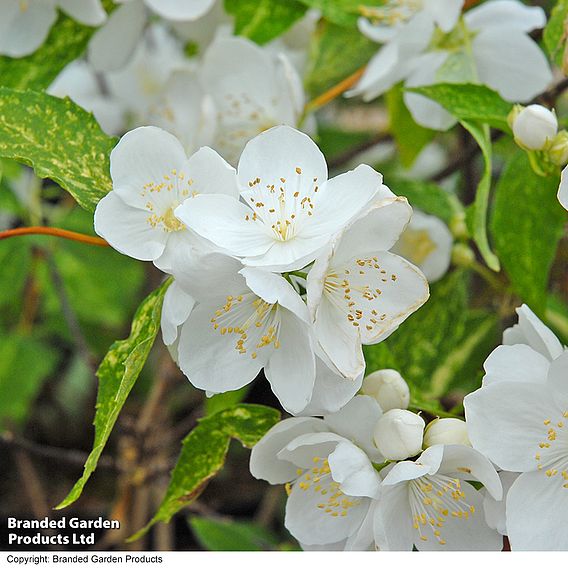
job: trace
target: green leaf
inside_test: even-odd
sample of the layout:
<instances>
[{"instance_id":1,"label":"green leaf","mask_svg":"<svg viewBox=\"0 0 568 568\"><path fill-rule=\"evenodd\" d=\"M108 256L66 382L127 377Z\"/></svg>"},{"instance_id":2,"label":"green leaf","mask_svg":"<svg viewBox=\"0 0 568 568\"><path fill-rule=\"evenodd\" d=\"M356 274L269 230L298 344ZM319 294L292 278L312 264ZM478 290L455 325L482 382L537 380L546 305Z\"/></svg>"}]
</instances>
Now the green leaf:
<instances>
[{"instance_id":1,"label":"green leaf","mask_svg":"<svg viewBox=\"0 0 568 568\"><path fill-rule=\"evenodd\" d=\"M274 550L278 542L274 535L259 525L249 522L226 521L209 519L194 516L189 522L197 539L206 550L213 551L253 551Z\"/></svg>"},{"instance_id":2,"label":"green leaf","mask_svg":"<svg viewBox=\"0 0 568 568\"><path fill-rule=\"evenodd\" d=\"M496 250L510 279L513 288L519 296L542 318L546 307L549 273L567 217L566 212L557 201L556 194L559 183L559 176L540 177L532 171L527 155L523 152L519 152L507 164L497 184L491 226L492 235Z\"/></svg>"},{"instance_id":3,"label":"green leaf","mask_svg":"<svg viewBox=\"0 0 568 568\"><path fill-rule=\"evenodd\" d=\"M295 22L305 14L307 7L296 0L224 0L225 10L235 18L235 34L246 37L262 45L272 40L287 30Z\"/></svg>"},{"instance_id":4,"label":"green leaf","mask_svg":"<svg viewBox=\"0 0 568 568\"><path fill-rule=\"evenodd\" d=\"M401 163L405 168L409 168L425 146L434 138L436 132L418 125L414 120L405 103L404 103L401 85L397 85L388 91L385 97L389 118L389 129L395 140L399 152Z\"/></svg>"},{"instance_id":5,"label":"green leaf","mask_svg":"<svg viewBox=\"0 0 568 568\"><path fill-rule=\"evenodd\" d=\"M564 345L568 344L568 306L558 297L554 295L550 295L547 302L546 315L546 322L556 333Z\"/></svg>"},{"instance_id":6,"label":"green leaf","mask_svg":"<svg viewBox=\"0 0 568 568\"><path fill-rule=\"evenodd\" d=\"M481 385L481 378L483 374L483 363L491 351L498 343L498 319L496 315L488 312L468 312L462 339L446 357L442 360L432 375L429 396L438 399L454 389L459 390L463 395L476 389Z\"/></svg>"},{"instance_id":7,"label":"green leaf","mask_svg":"<svg viewBox=\"0 0 568 568\"><path fill-rule=\"evenodd\" d=\"M477 142L481 149L484 160L484 165L483 174L477 188L474 204L473 203L472 224L473 237L482 256L488 267L495 271L500 271L500 266L499 259L491 250L488 239L487 232L487 217L489 198L491 186L491 177L492 149L488 125L463 120L461 123L463 127L467 129Z\"/></svg>"},{"instance_id":8,"label":"green leaf","mask_svg":"<svg viewBox=\"0 0 568 568\"><path fill-rule=\"evenodd\" d=\"M456 270L431 286L431 296L427 303L406 320L389 338L375 346L366 346L365 354L368 365L367 372L383 368L393 368L398 370L411 386L411 391L416 388L416 395L426 399L432 389L431 380L434 373L440 364L453 350L459 343L464 333L468 302L467 277L463 271Z\"/></svg>"},{"instance_id":9,"label":"green leaf","mask_svg":"<svg viewBox=\"0 0 568 568\"><path fill-rule=\"evenodd\" d=\"M378 49L377 45L369 40L355 29L349 29L321 20L318 24L316 31L312 36L309 57L305 79L305 86L312 97L318 96L352 74L366 64L370 58Z\"/></svg>"},{"instance_id":10,"label":"green leaf","mask_svg":"<svg viewBox=\"0 0 568 568\"><path fill-rule=\"evenodd\" d=\"M22 424L28 416L29 409L40 389L44 380L48 378L54 370L59 358L56 351L33 338L24 335L12 334L12 335L0 337L0 425L6 421Z\"/></svg>"},{"instance_id":11,"label":"green leaf","mask_svg":"<svg viewBox=\"0 0 568 568\"><path fill-rule=\"evenodd\" d=\"M506 120L512 108L512 104L503 100L498 93L482 85L467 83L463 84L445 83L412 88L406 90L423 95L437 102L460 121L479 121L507 132L511 131Z\"/></svg>"},{"instance_id":12,"label":"green leaf","mask_svg":"<svg viewBox=\"0 0 568 568\"><path fill-rule=\"evenodd\" d=\"M85 464L83 475L76 483L68 495L56 508L61 509L71 504L79 498L86 483L94 471L119 414L145 363L159 329L162 304L165 292L171 281L167 280L164 284L149 295L140 306L133 319L130 336L126 339L115 342L103 360L97 372L99 387L94 424L95 428L95 436L93 448Z\"/></svg>"},{"instance_id":13,"label":"green leaf","mask_svg":"<svg viewBox=\"0 0 568 568\"><path fill-rule=\"evenodd\" d=\"M361 7L380 6L386 2L383 0L299 0L310 7L319 10L326 19L335 24L354 27L358 19L361 15Z\"/></svg>"},{"instance_id":14,"label":"green leaf","mask_svg":"<svg viewBox=\"0 0 568 568\"><path fill-rule=\"evenodd\" d=\"M50 178L72 194L79 204L92 212L98 202L112 187L109 171L109 155L117 140L103 133L93 116L68 99L59 99L43 93L16 90L0 87L0 157L11 158L33 167L37 175L42 178Z\"/></svg>"},{"instance_id":15,"label":"green leaf","mask_svg":"<svg viewBox=\"0 0 568 568\"><path fill-rule=\"evenodd\" d=\"M61 15L53 27L47 39L43 45L31 55L21 58L0 57L0 86L23 90L27 89L40 90L47 89L56 77L67 64L80 57L95 29L82 26L67 16Z\"/></svg>"},{"instance_id":16,"label":"green leaf","mask_svg":"<svg viewBox=\"0 0 568 568\"><path fill-rule=\"evenodd\" d=\"M205 404L205 411L207 415L211 415L232 407L242 402L247 395L250 389L250 385L246 385L240 389L233 391L228 391L224 393L220 393L206 399Z\"/></svg>"},{"instance_id":17,"label":"green leaf","mask_svg":"<svg viewBox=\"0 0 568 568\"><path fill-rule=\"evenodd\" d=\"M419 180L411 180L396 178L389 178L389 186L395 194L407 197L410 205L419 209L429 214L437 216L448 224L451 222L456 213L462 211L463 207L457 198L435 183Z\"/></svg>"},{"instance_id":18,"label":"green leaf","mask_svg":"<svg viewBox=\"0 0 568 568\"><path fill-rule=\"evenodd\" d=\"M198 424L186 437L183 442L183 447L174 470L165 496L157 512L148 524L127 540L132 541L139 538L158 522L169 522L173 515L199 496L206 484L223 466L231 439L238 439L244 446L249 448L255 445L266 432L280 420L280 413L275 409L260 405L242 404L199 420Z\"/></svg>"},{"instance_id":19,"label":"green leaf","mask_svg":"<svg viewBox=\"0 0 568 568\"><path fill-rule=\"evenodd\" d=\"M566 21L568 17L568 0L557 0L556 4L552 10L550 17L543 33L543 38L546 49L551 58L559 67L563 68L564 51L567 37L566 34Z\"/></svg>"}]
</instances>

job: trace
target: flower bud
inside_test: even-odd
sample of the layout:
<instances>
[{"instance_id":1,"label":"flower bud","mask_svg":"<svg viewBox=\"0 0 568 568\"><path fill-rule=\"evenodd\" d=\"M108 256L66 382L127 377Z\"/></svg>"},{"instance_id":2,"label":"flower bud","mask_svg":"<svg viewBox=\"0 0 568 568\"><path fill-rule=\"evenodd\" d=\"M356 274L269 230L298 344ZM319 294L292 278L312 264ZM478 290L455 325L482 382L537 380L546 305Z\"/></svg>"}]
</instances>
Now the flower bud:
<instances>
[{"instance_id":1,"label":"flower bud","mask_svg":"<svg viewBox=\"0 0 568 568\"><path fill-rule=\"evenodd\" d=\"M519 146L527 150L541 150L545 148L547 142L552 141L557 133L558 125L555 113L540 105L534 105L530 105L520 111L512 121L512 127L515 140Z\"/></svg>"},{"instance_id":2,"label":"flower bud","mask_svg":"<svg viewBox=\"0 0 568 568\"><path fill-rule=\"evenodd\" d=\"M378 421L375 427L374 434L374 443L386 460L402 460L416 455L422 450L423 435L425 424L424 420L418 415L407 410L397 409L392 409L385 413Z\"/></svg>"},{"instance_id":3,"label":"flower bud","mask_svg":"<svg viewBox=\"0 0 568 568\"><path fill-rule=\"evenodd\" d=\"M409 387L398 371L391 369L384 369L372 373L365 378L362 385L361 393L373 397L379 404L384 413L395 408L406 409L409 403L410 397Z\"/></svg>"},{"instance_id":4,"label":"flower bud","mask_svg":"<svg viewBox=\"0 0 568 568\"><path fill-rule=\"evenodd\" d=\"M568 162L568 132L565 130L561 130L552 141L551 145L548 151L550 159L556 166L565 166Z\"/></svg>"},{"instance_id":5,"label":"flower bud","mask_svg":"<svg viewBox=\"0 0 568 568\"><path fill-rule=\"evenodd\" d=\"M424 448L439 444L455 444L471 446L467 431L466 421L454 418L438 418L427 425L424 434Z\"/></svg>"},{"instance_id":6,"label":"flower bud","mask_svg":"<svg viewBox=\"0 0 568 568\"><path fill-rule=\"evenodd\" d=\"M452 263L457 266L462 267L467 267L471 266L475 261L475 254L471 248L467 245L463 243L456 243L452 250Z\"/></svg>"}]
</instances>

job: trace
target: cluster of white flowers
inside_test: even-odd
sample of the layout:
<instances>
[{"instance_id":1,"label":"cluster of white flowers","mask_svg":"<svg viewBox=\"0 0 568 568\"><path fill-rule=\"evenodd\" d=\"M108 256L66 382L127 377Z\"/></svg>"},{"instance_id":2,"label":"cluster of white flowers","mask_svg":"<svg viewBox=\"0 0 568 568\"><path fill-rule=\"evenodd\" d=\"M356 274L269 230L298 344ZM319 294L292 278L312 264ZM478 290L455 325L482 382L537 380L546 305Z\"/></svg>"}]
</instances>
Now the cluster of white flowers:
<instances>
[{"instance_id":1,"label":"cluster of white flowers","mask_svg":"<svg viewBox=\"0 0 568 568\"><path fill-rule=\"evenodd\" d=\"M517 0L491 0L462 14L464 0L389 0L384 6L366 9L367 17L360 20L359 26L362 33L383 46L370 62L362 78L349 95L362 95L365 101L372 100L403 80L406 87L415 87L445 82L458 83L472 82L485 84L499 92L504 99L514 102L528 101L545 89L553 77L547 60L537 44L527 34L546 25L546 16L541 8L527 6ZM418 94L408 92L404 94L405 102L417 123L429 128L445 130L455 124L455 119L438 104Z\"/></svg>"},{"instance_id":2,"label":"cluster of white flowers","mask_svg":"<svg viewBox=\"0 0 568 568\"><path fill-rule=\"evenodd\" d=\"M128 62L118 70L97 73L87 61L76 61L67 67L51 86L49 92L56 96L69 96L80 105L93 112L107 133L116 134L133 127L151 124L167 129L180 140L188 153L192 153L204 144L213 147L231 163L236 164L246 142L262 131L279 124L297 126L305 101L305 97L300 77L283 48L261 47L246 39L220 35L205 49L203 55L189 58L184 55L181 43L164 24L154 24L145 31ZM314 126L309 119L305 127L309 132Z\"/></svg>"},{"instance_id":3,"label":"cluster of white flowers","mask_svg":"<svg viewBox=\"0 0 568 568\"><path fill-rule=\"evenodd\" d=\"M382 176L365 164L329 180L324 156L308 136L290 127L279 125L248 141L235 171L217 152L205 146L188 158L182 145L174 136L156 127L141 127L126 134L110 155L113 191L100 201L95 214L95 230L120 252L153 263L176 279L166 294L162 324L165 339L184 373L195 386L214 394L237 389L251 382L262 369L284 408L291 412L328 412L344 405L360 387L365 364L361 345L381 342L428 299L428 283L420 270L390 250L410 220L411 209L405 198L395 196L382 182Z\"/></svg>"},{"instance_id":4,"label":"cluster of white flowers","mask_svg":"<svg viewBox=\"0 0 568 568\"><path fill-rule=\"evenodd\" d=\"M395 370L378 371L365 378L360 393L339 411L316 418L288 418L271 429L252 451L250 466L252 474L273 484L287 483L286 527L305 549L383 550L502 550L502 535L508 535L513 550L566 550L568 546L568 401L568 351L526 305L517 310L520 322L504 332L503 344L487 358L482 388L465 397L466 421L455 418L435 419L426 426L422 417L407 410L410 389Z\"/></svg>"},{"instance_id":5,"label":"cluster of white flowers","mask_svg":"<svg viewBox=\"0 0 568 568\"><path fill-rule=\"evenodd\" d=\"M408 386L395 370L375 372L363 381L362 394L356 396L338 412L324 415L323 419L295 417L284 420L271 429L253 449L250 464L252 474L273 484L285 483L288 494L285 525L305 550L400 550L501 550L502 538L498 531L488 525L484 513L485 493L496 502L502 499L502 487L498 474L491 462L469 444L463 421L456 419L437 419L426 427L423 418L408 410ZM481 482L485 490L479 491L469 481Z\"/></svg>"}]
</instances>

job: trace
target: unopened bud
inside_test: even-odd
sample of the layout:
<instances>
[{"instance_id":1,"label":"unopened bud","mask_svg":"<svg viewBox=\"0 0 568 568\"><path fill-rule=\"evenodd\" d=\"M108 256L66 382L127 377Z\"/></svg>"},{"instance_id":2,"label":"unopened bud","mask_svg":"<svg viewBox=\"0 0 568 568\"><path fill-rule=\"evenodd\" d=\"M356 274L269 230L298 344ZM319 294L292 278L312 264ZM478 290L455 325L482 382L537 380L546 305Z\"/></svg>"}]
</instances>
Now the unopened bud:
<instances>
[{"instance_id":1,"label":"unopened bud","mask_svg":"<svg viewBox=\"0 0 568 568\"><path fill-rule=\"evenodd\" d=\"M450 231L455 239L465 239L469 237L469 231L467 227L465 212L461 211L453 215L450 221L449 226Z\"/></svg>"},{"instance_id":2,"label":"unopened bud","mask_svg":"<svg viewBox=\"0 0 568 568\"><path fill-rule=\"evenodd\" d=\"M471 444L468 436L466 422L462 420L454 418L437 419L429 423L424 432L424 448L439 444L447 445L452 444L466 445L470 446Z\"/></svg>"},{"instance_id":3,"label":"unopened bud","mask_svg":"<svg viewBox=\"0 0 568 568\"><path fill-rule=\"evenodd\" d=\"M361 393L373 397L379 404L384 413L394 408L404 409L408 408L410 397L409 387L398 371L391 369L384 369L372 373L365 378L362 385Z\"/></svg>"},{"instance_id":4,"label":"unopened bud","mask_svg":"<svg viewBox=\"0 0 568 568\"><path fill-rule=\"evenodd\" d=\"M527 150L543 150L547 144L553 140L557 133L558 125L555 113L542 106L534 104L526 107L517 114L512 121L512 128L515 140L519 146Z\"/></svg>"},{"instance_id":5,"label":"unopened bud","mask_svg":"<svg viewBox=\"0 0 568 568\"><path fill-rule=\"evenodd\" d=\"M385 413L378 421L375 427L374 434L374 443L386 460L403 460L416 455L421 451L422 447L425 424L424 420L418 415L407 410L397 409L392 409Z\"/></svg>"},{"instance_id":6,"label":"unopened bud","mask_svg":"<svg viewBox=\"0 0 568 568\"><path fill-rule=\"evenodd\" d=\"M462 243L457 243L453 246L452 253L452 262L455 266L464 267L468 267L472 265L475 261L475 255L471 248L467 245Z\"/></svg>"},{"instance_id":7,"label":"unopened bud","mask_svg":"<svg viewBox=\"0 0 568 568\"><path fill-rule=\"evenodd\" d=\"M548 151L551 162L558 166L565 166L568 162L568 132L565 130L561 130L553 140Z\"/></svg>"}]
</instances>

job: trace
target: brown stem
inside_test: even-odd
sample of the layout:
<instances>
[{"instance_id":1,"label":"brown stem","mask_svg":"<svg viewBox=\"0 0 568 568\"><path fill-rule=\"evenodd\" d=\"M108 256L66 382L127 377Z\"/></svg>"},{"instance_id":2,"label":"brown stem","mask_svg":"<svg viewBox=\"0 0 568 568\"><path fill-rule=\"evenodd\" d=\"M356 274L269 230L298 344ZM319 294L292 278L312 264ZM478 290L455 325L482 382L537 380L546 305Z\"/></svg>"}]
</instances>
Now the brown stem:
<instances>
[{"instance_id":1,"label":"brown stem","mask_svg":"<svg viewBox=\"0 0 568 568\"><path fill-rule=\"evenodd\" d=\"M106 247L110 246L108 242L103 239L74 232L59 228L38 226L32 227L25 227L7 230L0 233L0 240L17 236L34 234L38 234L54 236L87 244Z\"/></svg>"},{"instance_id":2,"label":"brown stem","mask_svg":"<svg viewBox=\"0 0 568 568\"><path fill-rule=\"evenodd\" d=\"M305 114L327 104L342 94L354 85L362 76L367 66L364 66L329 89L317 97L308 102L305 106L304 113Z\"/></svg>"}]
</instances>

